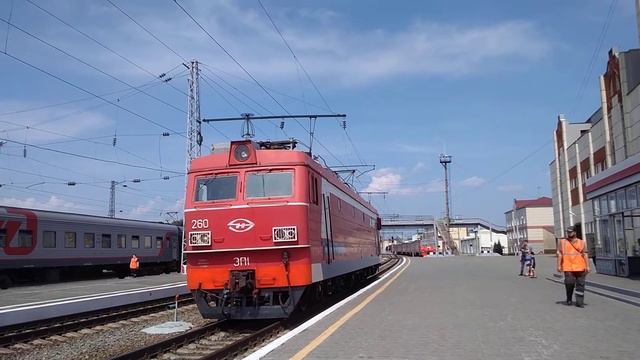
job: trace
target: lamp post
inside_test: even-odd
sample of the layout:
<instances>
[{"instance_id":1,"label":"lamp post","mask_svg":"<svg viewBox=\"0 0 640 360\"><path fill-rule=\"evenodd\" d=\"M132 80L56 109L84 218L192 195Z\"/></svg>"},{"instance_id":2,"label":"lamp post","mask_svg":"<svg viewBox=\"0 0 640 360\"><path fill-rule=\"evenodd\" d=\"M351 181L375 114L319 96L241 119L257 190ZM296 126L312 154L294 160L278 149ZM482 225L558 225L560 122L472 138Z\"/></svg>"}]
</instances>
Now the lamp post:
<instances>
[{"instance_id":1,"label":"lamp post","mask_svg":"<svg viewBox=\"0 0 640 360\"><path fill-rule=\"evenodd\" d=\"M443 239L442 250L443 257L445 254L445 241L447 241L450 236L449 230L450 226L450 220L449 197L449 193L448 170L448 166L452 161L452 156L444 154L440 154L439 161L444 168L445 174L445 227L446 235Z\"/></svg>"}]
</instances>

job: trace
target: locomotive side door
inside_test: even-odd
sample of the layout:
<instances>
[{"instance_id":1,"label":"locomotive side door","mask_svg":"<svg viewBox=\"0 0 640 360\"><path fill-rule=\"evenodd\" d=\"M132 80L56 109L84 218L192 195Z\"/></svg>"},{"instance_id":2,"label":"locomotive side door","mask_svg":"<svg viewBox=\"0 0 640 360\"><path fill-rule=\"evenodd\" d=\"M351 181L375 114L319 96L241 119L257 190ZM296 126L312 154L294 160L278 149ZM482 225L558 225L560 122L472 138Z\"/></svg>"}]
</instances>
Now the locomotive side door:
<instances>
[{"instance_id":1,"label":"locomotive side door","mask_svg":"<svg viewBox=\"0 0 640 360\"><path fill-rule=\"evenodd\" d=\"M321 226L322 224L321 233L322 241L324 249L323 253L323 257L327 257L326 258L327 263L331 263L332 258L330 242L333 242L332 236L331 225L331 214L329 196L322 194L322 209Z\"/></svg>"}]
</instances>

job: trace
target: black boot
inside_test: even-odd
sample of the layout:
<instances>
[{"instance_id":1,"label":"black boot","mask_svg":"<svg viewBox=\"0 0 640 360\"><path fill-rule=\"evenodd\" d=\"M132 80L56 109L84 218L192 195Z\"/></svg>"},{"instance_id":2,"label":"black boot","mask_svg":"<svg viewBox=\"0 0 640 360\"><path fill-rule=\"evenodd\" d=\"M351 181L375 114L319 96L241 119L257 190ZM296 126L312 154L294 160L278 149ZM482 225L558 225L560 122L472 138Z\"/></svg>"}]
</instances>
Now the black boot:
<instances>
[{"instance_id":1,"label":"black boot","mask_svg":"<svg viewBox=\"0 0 640 360\"><path fill-rule=\"evenodd\" d=\"M566 294L566 300L565 304L567 305L571 305L574 303L572 302L574 287L576 286L573 284L565 284Z\"/></svg>"}]
</instances>

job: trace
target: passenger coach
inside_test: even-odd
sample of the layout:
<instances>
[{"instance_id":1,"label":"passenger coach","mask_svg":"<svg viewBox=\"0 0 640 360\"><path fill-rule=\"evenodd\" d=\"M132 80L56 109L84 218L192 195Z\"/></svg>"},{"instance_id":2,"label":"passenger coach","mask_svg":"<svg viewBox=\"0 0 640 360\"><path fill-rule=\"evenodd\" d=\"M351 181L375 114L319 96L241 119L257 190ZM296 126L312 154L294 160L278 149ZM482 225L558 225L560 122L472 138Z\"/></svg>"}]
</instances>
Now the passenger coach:
<instances>
[{"instance_id":1,"label":"passenger coach","mask_svg":"<svg viewBox=\"0 0 640 360\"><path fill-rule=\"evenodd\" d=\"M294 150L296 142L256 142L248 140L233 142L228 147L192 161L188 179L185 213L187 272L188 287L194 292L200 313L206 318L275 318L288 316L306 291L314 296L320 296L337 283L349 282L375 272L380 263L378 230L380 223L376 210L336 175L312 159L308 153Z\"/></svg>"},{"instance_id":2,"label":"passenger coach","mask_svg":"<svg viewBox=\"0 0 640 360\"><path fill-rule=\"evenodd\" d=\"M64 271L81 271L86 272L107 270L114 271L122 278L129 273L129 258L135 253L141 260L141 271L146 272L171 272L179 269L182 231L178 226L155 222L111 218L70 213L7 207L0 207L0 288L7 288L15 280L57 280Z\"/></svg>"}]
</instances>

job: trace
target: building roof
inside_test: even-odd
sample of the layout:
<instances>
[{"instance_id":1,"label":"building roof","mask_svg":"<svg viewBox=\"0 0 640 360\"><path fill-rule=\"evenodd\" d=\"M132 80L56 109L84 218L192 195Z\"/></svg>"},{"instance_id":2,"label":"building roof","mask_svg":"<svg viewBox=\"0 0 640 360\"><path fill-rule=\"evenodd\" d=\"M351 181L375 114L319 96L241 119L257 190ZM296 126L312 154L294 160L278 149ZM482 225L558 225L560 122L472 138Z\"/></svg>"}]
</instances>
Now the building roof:
<instances>
[{"instance_id":1,"label":"building roof","mask_svg":"<svg viewBox=\"0 0 640 360\"><path fill-rule=\"evenodd\" d=\"M515 209L518 209L530 207L552 207L552 199L549 197L539 197L541 198L533 199L524 199L522 200L514 199L515 205Z\"/></svg>"}]
</instances>

